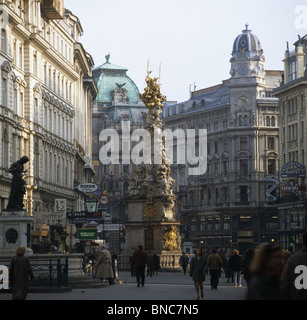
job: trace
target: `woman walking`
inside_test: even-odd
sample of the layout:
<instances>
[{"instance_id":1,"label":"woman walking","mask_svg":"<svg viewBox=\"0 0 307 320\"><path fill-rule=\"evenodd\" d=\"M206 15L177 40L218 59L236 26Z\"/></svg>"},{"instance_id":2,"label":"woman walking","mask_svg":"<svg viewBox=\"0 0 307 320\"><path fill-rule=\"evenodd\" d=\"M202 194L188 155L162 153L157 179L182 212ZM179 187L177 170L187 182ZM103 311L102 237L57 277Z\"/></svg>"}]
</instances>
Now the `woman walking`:
<instances>
[{"instance_id":1,"label":"woman walking","mask_svg":"<svg viewBox=\"0 0 307 320\"><path fill-rule=\"evenodd\" d=\"M205 275L206 261L207 263L205 256L204 257L201 248L197 248L195 252L195 256L192 258L190 266L190 275L192 278L194 282L197 295L197 300L201 299L200 298L199 292L201 294L201 298L203 298L203 281L205 281Z\"/></svg>"}]
</instances>

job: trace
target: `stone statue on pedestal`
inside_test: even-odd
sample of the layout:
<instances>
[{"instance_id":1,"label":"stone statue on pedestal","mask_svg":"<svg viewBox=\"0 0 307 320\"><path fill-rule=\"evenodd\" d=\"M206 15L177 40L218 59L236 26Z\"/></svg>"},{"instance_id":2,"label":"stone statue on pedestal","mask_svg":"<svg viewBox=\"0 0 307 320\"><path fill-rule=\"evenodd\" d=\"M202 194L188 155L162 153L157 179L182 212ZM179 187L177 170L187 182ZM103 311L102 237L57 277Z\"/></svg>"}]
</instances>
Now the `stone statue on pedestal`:
<instances>
[{"instance_id":1,"label":"stone statue on pedestal","mask_svg":"<svg viewBox=\"0 0 307 320\"><path fill-rule=\"evenodd\" d=\"M26 192L26 183L24 179L23 178L24 173L28 172L24 170L24 166L28 161L29 163L29 159L26 155L19 160L13 163L10 168L9 171L13 176L11 187L10 195L9 198L9 202L6 211L23 211L24 208L23 199Z\"/></svg>"}]
</instances>

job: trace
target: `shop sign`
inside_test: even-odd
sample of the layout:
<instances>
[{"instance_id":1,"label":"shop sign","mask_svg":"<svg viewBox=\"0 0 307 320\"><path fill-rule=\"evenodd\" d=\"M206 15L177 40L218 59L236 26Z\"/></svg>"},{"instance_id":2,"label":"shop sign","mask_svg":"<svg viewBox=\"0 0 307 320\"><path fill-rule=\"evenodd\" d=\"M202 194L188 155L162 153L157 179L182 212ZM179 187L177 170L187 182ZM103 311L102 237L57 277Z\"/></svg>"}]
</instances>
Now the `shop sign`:
<instances>
[{"instance_id":1,"label":"shop sign","mask_svg":"<svg viewBox=\"0 0 307 320\"><path fill-rule=\"evenodd\" d=\"M66 216L68 220L81 223L86 221L86 212L82 211L80 212L67 212Z\"/></svg>"},{"instance_id":2,"label":"shop sign","mask_svg":"<svg viewBox=\"0 0 307 320\"><path fill-rule=\"evenodd\" d=\"M94 229L78 229L78 238L80 241L84 241L97 240L97 235L98 233L96 228Z\"/></svg>"},{"instance_id":3,"label":"shop sign","mask_svg":"<svg viewBox=\"0 0 307 320\"><path fill-rule=\"evenodd\" d=\"M303 165L297 162L293 161L286 163L283 167L281 171L281 178L305 178L306 176L306 174L305 169Z\"/></svg>"},{"instance_id":4,"label":"shop sign","mask_svg":"<svg viewBox=\"0 0 307 320\"><path fill-rule=\"evenodd\" d=\"M98 188L99 187L95 184L89 183L84 183L79 185L78 186L78 190L81 192L87 193L91 193L95 192Z\"/></svg>"}]
</instances>

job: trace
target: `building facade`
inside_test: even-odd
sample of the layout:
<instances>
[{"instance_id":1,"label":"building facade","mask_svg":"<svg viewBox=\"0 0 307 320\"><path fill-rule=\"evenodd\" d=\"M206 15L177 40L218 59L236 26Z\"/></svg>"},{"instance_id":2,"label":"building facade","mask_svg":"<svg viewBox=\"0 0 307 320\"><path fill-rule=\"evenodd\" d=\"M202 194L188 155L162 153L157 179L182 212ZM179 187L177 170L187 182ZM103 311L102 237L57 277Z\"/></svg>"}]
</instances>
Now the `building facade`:
<instances>
[{"instance_id":1,"label":"building facade","mask_svg":"<svg viewBox=\"0 0 307 320\"><path fill-rule=\"evenodd\" d=\"M284 248L292 247L294 249L299 249L301 245L301 234L305 232L307 227L307 210L306 185L305 185L307 161L306 153L307 147L307 141L306 137L307 127L307 115L306 111L307 91L307 73L306 69L307 61L307 34L294 43L294 49L290 51L289 44L285 53L283 81L280 86L274 90L274 95L279 98L280 104L280 113L279 117L280 129L280 137L279 141L280 149L280 191L279 204L277 205L280 221L279 225L280 235L280 242Z\"/></svg>"},{"instance_id":2,"label":"building facade","mask_svg":"<svg viewBox=\"0 0 307 320\"><path fill-rule=\"evenodd\" d=\"M99 192L98 196L105 192L109 198L108 205L103 205L94 200L99 205L93 209L101 213L100 223L107 224L122 224L126 219L126 209L125 198L130 184L133 179L135 165L131 163L124 164L122 160L122 154L125 152L130 155L130 149L128 144L126 151L122 138L122 132L125 128L123 124L124 122L128 123L130 128L126 129L131 133L135 130L144 127L145 123L144 114L147 114L147 109L141 100L139 90L132 79L127 74L128 68L116 65L110 62L110 53L106 57L106 62L93 70L93 76L98 89L98 95L94 102L93 111L93 156L95 167L96 176L95 177ZM108 142L100 140L100 133L107 129L117 131L120 143L119 146L118 164L111 163L106 165L101 161L100 152L102 148ZM110 232L100 235L105 239L108 246L113 247L118 251L120 243L124 240L124 235L119 232L112 233ZM130 147L134 147L134 142L132 142Z\"/></svg>"},{"instance_id":3,"label":"building facade","mask_svg":"<svg viewBox=\"0 0 307 320\"><path fill-rule=\"evenodd\" d=\"M213 248L223 250L238 249L242 252L247 248L257 246L260 242L277 240L277 210L270 205L275 199L279 166L279 155L278 150L279 130L278 118L279 110L278 99L272 96L272 90L280 85L282 71L266 71L264 67L265 59L259 39L247 28L235 39L232 52L230 78L219 85L193 92L189 100L182 103L166 104L163 115L167 127L173 131L178 128L183 129L207 129L207 149L208 155L207 172L200 176L188 176L187 171L189 165L176 164L176 145L174 151L173 177L176 182L176 189L179 199L179 211L181 215L183 241L208 249Z\"/></svg>"},{"instance_id":4,"label":"building facade","mask_svg":"<svg viewBox=\"0 0 307 320\"><path fill-rule=\"evenodd\" d=\"M3 1L0 6L2 12L0 60L1 70L0 138L2 146L0 152L0 212L5 211L9 196L11 179L8 169L11 163L26 155L30 158L26 173L27 191L24 202L27 213L35 218L35 224L32 231L33 241L38 244L45 240L50 244L50 240L57 245L63 244L62 229L66 223L66 211L81 210L84 195L78 193L75 187L78 182L89 182L93 179L91 139L92 100L96 97L97 89L92 77L93 60L80 43L80 38L83 31L79 19L64 7L63 1L53 1L51 7L48 1L15 0L17 1Z\"/></svg>"}]
</instances>

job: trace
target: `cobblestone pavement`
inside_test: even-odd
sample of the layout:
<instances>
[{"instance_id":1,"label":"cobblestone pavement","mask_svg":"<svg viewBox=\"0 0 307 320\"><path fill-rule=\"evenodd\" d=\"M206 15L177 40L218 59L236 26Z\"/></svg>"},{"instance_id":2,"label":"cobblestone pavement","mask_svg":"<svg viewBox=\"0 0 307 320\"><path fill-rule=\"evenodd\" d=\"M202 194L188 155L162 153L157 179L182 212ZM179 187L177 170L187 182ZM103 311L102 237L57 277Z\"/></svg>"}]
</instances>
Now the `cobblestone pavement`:
<instances>
[{"instance_id":1,"label":"cobblestone pavement","mask_svg":"<svg viewBox=\"0 0 307 320\"><path fill-rule=\"evenodd\" d=\"M103 288L96 288L74 289L70 292L62 293L32 293L28 294L27 300L109 300L114 301L134 300L163 301L167 300L186 301L191 301L196 299L196 293L192 279L188 274L178 273L160 273L151 277L146 275L145 287L136 287L136 279L127 272L120 272L119 279L119 283L109 287ZM204 298L200 300L244 300L247 292L246 284L243 282L243 287L236 287L230 283L222 276L219 282L218 290L211 290L210 283L210 276L207 276L204 285ZM11 300L11 294L0 294L0 300Z\"/></svg>"}]
</instances>

